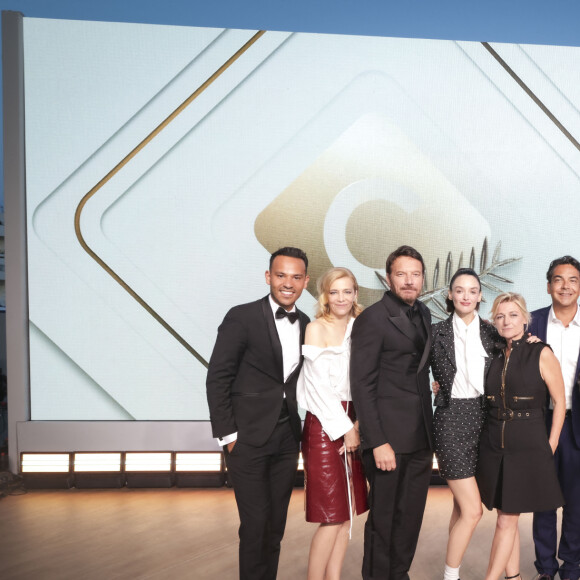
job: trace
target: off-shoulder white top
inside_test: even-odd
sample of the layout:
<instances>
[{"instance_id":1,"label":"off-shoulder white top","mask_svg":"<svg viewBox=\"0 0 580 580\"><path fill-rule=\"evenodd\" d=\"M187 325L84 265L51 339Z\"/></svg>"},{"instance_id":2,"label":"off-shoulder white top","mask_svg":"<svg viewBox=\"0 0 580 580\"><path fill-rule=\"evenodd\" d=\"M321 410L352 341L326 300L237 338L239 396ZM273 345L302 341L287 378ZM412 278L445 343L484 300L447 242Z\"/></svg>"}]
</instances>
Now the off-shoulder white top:
<instances>
[{"instance_id":1,"label":"off-shoulder white top","mask_svg":"<svg viewBox=\"0 0 580 580\"><path fill-rule=\"evenodd\" d=\"M323 348L311 345L302 345L304 360L297 386L297 401L299 406L315 415L331 440L336 440L349 431L353 425L342 405L341 401L351 401L349 373L351 334L354 318L350 318L341 346L332 346Z\"/></svg>"}]
</instances>

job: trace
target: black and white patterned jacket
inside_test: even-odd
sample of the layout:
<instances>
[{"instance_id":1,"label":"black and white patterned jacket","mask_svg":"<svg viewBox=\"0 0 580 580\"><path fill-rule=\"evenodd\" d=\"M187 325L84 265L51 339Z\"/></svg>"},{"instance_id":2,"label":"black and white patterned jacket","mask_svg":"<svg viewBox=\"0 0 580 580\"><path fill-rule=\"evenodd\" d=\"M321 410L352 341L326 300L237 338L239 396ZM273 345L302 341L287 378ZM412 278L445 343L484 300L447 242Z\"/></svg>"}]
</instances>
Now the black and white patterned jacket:
<instances>
[{"instance_id":1,"label":"black and white patterned jacket","mask_svg":"<svg viewBox=\"0 0 580 580\"><path fill-rule=\"evenodd\" d=\"M439 383L440 387L439 391L435 398L434 405L446 407L449 405L454 378L457 371L455 357L454 335L453 328L453 314L446 319L432 326L432 333L433 341L430 356L430 363L434 379ZM480 335L483 347L488 355L485 362L485 375L488 370L499 340L501 340L495 328L480 318Z\"/></svg>"}]
</instances>

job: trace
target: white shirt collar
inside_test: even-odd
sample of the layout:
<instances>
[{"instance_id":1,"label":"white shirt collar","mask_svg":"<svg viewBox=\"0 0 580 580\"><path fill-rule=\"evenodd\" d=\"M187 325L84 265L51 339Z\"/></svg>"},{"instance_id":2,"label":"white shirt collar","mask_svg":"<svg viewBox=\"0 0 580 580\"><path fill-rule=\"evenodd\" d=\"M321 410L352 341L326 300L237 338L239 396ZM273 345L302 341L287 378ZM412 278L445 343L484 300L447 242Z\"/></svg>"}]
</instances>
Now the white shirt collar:
<instances>
[{"instance_id":1,"label":"white shirt collar","mask_svg":"<svg viewBox=\"0 0 580 580\"><path fill-rule=\"evenodd\" d=\"M553 306L551 306L550 309L549 313L548 320L550 323L560 323L561 325L561 321L555 315ZM573 324L577 326L580 326L580 306L579 308L577 304L577 308L576 313L570 324Z\"/></svg>"},{"instance_id":2,"label":"white shirt collar","mask_svg":"<svg viewBox=\"0 0 580 580\"><path fill-rule=\"evenodd\" d=\"M453 314L453 328L455 333L462 336L468 333L468 332L475 333L476 331L472 329L477 329L477 334L479 334L479 317L477 311L474 311L474 317L471 322L467 326L464 322L457 314L455 311Z\"/></svg>"}]
</instances>

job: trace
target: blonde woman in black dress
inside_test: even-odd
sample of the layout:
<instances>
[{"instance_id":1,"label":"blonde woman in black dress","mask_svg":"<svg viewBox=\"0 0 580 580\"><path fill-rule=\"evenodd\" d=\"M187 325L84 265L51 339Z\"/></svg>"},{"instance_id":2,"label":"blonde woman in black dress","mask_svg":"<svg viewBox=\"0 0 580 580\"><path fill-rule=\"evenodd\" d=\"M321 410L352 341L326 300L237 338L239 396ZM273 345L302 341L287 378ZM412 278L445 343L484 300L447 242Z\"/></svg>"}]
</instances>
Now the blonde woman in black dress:
<instances>
[{"instance_id":1,"label":"blonde woman in black dress","mask_svg":"<svg viewBox=\"0 0 580 580\"><path fill-rule=\"evenodd\" d=\"M504 571L507 579L520 580L519 563L518 522L520 513L543 511L556 508L564 504L556 473L553 458L564 421L566 409L563 378L558 360L548 346L541 342L528 343L524 336L530 317L524 299L517 293L503 293L496 298L492 307L492 320L497 330L506 342L506 347L495 355L486 377L485 390L488 406L485 426L481 436L478 467L476 476L482 499L488 509L497 508L497 520L486 580L496 580ZM546 388L553 402L553 419L549 437L546 432L545 415Z\"/></svg>"},{"instance_id":2,"label":"blonde woman in black dress","mask_svg":"<svg viewBox=\"0 0 580 580\"><path fill-rule=\"evenodd\" d=\"M447 482L453 494L453 509L450 521L444 580L458 580L461 563L474 530L482 515L481 499L475 477L480 434L484 424L484 376L490 364L498 335L494 328L477 315L482 298L481 285L477 272L468 268L461 268L452 276L446 302L449 318L433 326L433 342L430 361L434 378L435 406L434 424L435 446L440 474Z\"/></svg>"}]
</instances>

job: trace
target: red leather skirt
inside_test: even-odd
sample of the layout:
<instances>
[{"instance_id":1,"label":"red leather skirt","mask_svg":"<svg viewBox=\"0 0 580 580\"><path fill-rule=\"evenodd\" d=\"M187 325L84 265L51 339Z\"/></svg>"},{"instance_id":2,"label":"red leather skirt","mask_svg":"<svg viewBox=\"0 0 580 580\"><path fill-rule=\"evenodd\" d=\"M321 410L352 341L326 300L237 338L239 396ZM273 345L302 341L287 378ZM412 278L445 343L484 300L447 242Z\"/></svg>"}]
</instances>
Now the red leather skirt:
<instances>
[{"instance_id":1,"label":"red leather skirt","mask_svg":"<svg viewBox=\"0 0 580 580\"><path fill-rule=\"evenodd\" d=\"M337 452L343 444L343 438L332 441L323 430L320 421L308 411L305 420L302 441L302 451L304 462L305 484L305 501L306 521L320 523L341 523L349 520L349 479L352 499L353 514L360 514L368 510L367 497L367 485L359 452L348 453L348 470L351 476L347 479L344 456ZM352 401L349 405L349 417L355 422ZM346 410L346 402L342 403Z\"/></svg>"}]
</instances>

